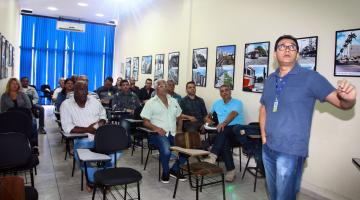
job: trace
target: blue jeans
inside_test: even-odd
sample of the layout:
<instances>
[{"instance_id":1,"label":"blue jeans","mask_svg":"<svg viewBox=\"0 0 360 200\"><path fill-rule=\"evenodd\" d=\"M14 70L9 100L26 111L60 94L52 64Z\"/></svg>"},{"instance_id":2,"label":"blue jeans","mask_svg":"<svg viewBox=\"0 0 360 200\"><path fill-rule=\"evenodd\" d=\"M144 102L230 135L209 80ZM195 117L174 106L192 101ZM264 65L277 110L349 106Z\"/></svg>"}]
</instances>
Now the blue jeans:
<instances>
[{"instance_id":1,"label":"blue jeans","mask_svg":"<svg viewBox=\"0 0 360 200\"><path fill-rule=\"evenodd\" d=\"M303 164L306 158L300 156L292 155L280 152L275 151L271 149L265 144L263 146L263 161L265 169L266 177L266 182L270 200L296 200L296 194L299 193L302 174Z\"/></svg>"},{"instance_id":2,"label":"blue jeans","mask_svg":"<svg viewBox=\"0 0 360 200\"><path fill-rule=\"evenodd\" d=\"M149 140L150 138L150 143L156 146L159 150L160 155L160 159L163 171L163 175L168 176L170 171L169 167L169 163L171 155L170 147L174 145L174 138L175 137L170 134L167 136L161 136L157 134L151 134ZM187 158L182 155L180 153L178 158L174 164L171 169L172 170L177 173L180 169L181 165L185 164Z\"/></svg>"}]
</instances>

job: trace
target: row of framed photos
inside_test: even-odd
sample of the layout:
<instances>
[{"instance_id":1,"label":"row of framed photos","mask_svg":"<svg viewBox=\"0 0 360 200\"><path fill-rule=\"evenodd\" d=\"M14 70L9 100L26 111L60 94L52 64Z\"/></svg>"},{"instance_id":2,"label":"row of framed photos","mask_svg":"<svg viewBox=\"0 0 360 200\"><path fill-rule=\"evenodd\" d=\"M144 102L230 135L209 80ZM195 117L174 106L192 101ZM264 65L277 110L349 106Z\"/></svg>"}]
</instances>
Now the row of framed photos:
<instances>
[{"instance_id":1,"label":"row of framed photos","mask_svg":"<svg viewBox=\"0 0 360 200\"><path fill-rule=\"evenodd\" d=\"M5 36L0 33L0 54L1 52L0 59L0 79L2 79L14 76L14 52L15 50L13 46L5 37Z\"/></svg>"},{"instance_id":2,"label":"row of framed photos","mask_svg":"<svg viewBox=\"0 0 360 200\"><path fill-rule=\"evenodd\" d=\"M256 42L245 44L244 58L243 91L262 93L264 82L268 75L269 68L270 42ZM360 29L353 29L349 30L336 31L335 65L334 70L334 76L360 76ZM234 84L236 45L216 46L216 59L214 87L217 88L224 84L230 85L233 89ZM317 58L318 40L317 36L298 38L299 50L299 56L298 63L303 67L312 70L316 70ZM207 80L208 48L198 48L193 50L192 65L192 80L199 86L206 87ZM179 78L179 52L173 52L168 54L168 79L174 81L177 85ZM126 58L125 73L126 80L131 77L131 61L133 61L133 78L138 81L139 65L139 57ZM154 79L164 79L164 54L157 54L155 57L155 64ZM151 74L152 70L152 56L142 56L141 67L141 74Z\"/></svg>"}]
</instances>

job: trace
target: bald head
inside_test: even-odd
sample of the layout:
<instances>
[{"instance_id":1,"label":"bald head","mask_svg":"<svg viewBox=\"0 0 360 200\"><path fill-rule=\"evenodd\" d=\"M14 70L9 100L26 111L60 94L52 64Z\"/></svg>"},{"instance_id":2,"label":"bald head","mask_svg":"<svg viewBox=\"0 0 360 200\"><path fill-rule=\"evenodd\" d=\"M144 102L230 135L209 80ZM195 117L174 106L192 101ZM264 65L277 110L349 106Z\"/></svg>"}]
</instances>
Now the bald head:
<instances>
[{"instance_id":1,"label":"bald head","mask_svg":"<svg viewBox=\"0 0 360 200\"><path fill-rule=\"evenodd\" d=\"M77 81L74 86L74 98L78 105L80 106L85 105L86 99L87 101L88 89L88 84L84 81Z\"/></svg>"}]
</instances>

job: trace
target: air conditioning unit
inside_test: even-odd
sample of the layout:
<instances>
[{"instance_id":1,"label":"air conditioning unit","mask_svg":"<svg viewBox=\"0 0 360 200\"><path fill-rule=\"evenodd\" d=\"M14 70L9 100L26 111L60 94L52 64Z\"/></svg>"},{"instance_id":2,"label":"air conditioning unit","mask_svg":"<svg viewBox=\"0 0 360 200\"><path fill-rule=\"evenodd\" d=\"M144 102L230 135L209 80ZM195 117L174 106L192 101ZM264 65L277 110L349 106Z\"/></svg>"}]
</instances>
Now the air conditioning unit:
<instances>
[{"instance_id":1,"label":"air conditioning unit","mask_svg":"<svg viewBox=\"0 0 360 200\"><path fill-rule=\"evenodd\" d=\"M85 24L69 22L61 21L57 21L57 30L69 31L78 32L85 32Z\"/></svg>"}]
</instances>

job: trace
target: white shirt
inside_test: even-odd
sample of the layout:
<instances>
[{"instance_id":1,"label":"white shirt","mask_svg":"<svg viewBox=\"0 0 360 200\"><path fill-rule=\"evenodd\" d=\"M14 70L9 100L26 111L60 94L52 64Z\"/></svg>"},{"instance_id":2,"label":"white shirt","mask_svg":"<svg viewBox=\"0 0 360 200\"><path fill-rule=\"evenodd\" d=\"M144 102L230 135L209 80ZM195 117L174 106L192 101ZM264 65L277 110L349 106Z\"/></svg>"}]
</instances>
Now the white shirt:
<instances>
[{"instance_id":1,"label":"white shirt","mask_svg":"<svg viewBox=\"0 0 360 200\"><path fill-rule=\"evenodd\" d=\"M23 92L28 95L30 95L32 99L32 103L35 104L37 104L39 99L38 93L37 93L36 89L30 86L26 87L26 88L24 87L22 88Z\"/></svg>"},{"instance_id":2,"label":"white shirt","mask_svg":"<svg viewBox=\"0 0 360 200\"><path fill-rule=\"evenodd\" d=\"M53 97L52 98L56 100L58 95L62 90L62 89L63 88L59 87L55 89L53 93Z\"/></svg>"},{"instance_id":3,"label":"white shirt","mask_svg":"<svg viewBox=\"0 0 360 200\"><path fill-rule=\"evenodd\" d=\"M60 110L61 122L64 132L69 133L75 126L82 127L87 127L92 124L102 119L107 120L106 113L105 109L103 107L99 101L92 97L88 97L84 108L79 107L74 98L72 97L70 98L65 100L61 105Z\"/></svg>"},{"instance_id":4,"label":"white shirt","mask_svg":"<svg viewBox=\"0 0 360 200\"><path fill-rule=\"evenodd\" d=\"M178 103L176 99L172 98L170 95L167 95L168 107L166 107L157 95L147 101L141 113L141 117L149 120L152 124L165 130L166 132L167 137L170 131L171 135L175 136L176 132L176 122L177 122L176 118L180 116L182 112L181 108Z\"/></svg>"}]
</instances>

